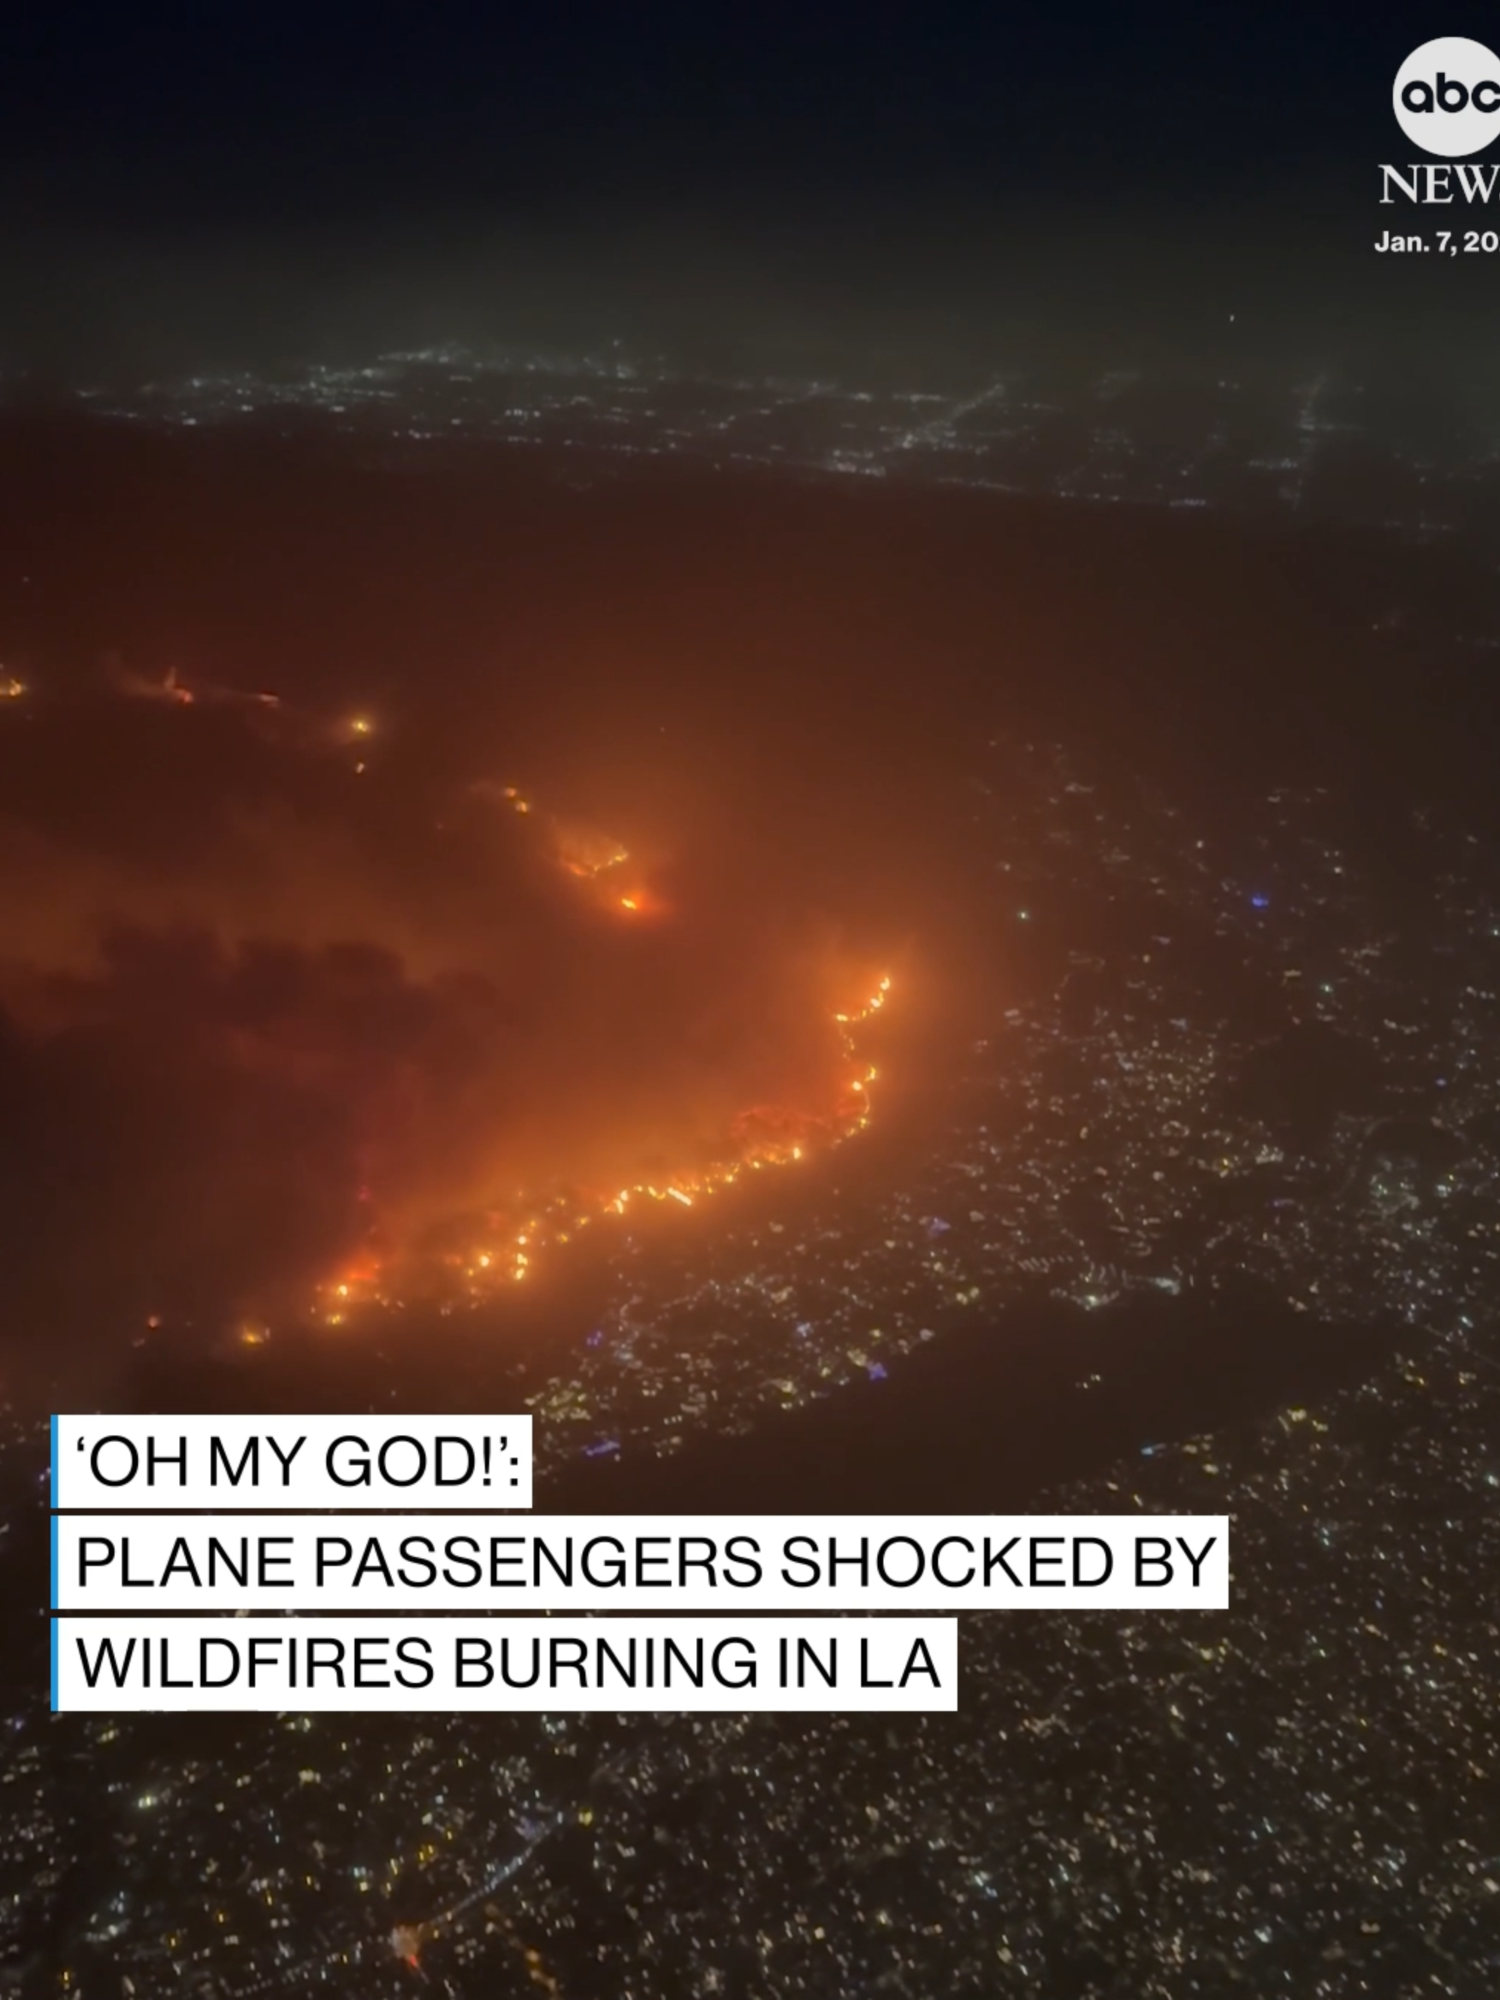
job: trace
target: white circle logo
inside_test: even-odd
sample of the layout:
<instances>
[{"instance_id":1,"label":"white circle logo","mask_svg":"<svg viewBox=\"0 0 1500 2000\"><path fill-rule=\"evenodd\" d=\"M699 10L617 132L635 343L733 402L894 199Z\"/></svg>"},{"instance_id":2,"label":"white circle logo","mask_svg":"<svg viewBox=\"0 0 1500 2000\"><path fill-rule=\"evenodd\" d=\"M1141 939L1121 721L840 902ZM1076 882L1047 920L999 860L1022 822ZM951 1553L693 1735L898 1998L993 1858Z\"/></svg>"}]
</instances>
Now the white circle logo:
<instances>
[{"instance_id":1,"label":"white circle logo","mask_svg":"<svg viewBox=\"0 0 1500 2000\"><path fill-rule=\"evenodd\" d=\"M1479 151L1500 135L1500 61L1486 46L1460 36L1430 40L1409 55L1397 73L1393 93L1394 114L1407 137L1428 153L1458 158Z\"/></svg>"}]
</instances>

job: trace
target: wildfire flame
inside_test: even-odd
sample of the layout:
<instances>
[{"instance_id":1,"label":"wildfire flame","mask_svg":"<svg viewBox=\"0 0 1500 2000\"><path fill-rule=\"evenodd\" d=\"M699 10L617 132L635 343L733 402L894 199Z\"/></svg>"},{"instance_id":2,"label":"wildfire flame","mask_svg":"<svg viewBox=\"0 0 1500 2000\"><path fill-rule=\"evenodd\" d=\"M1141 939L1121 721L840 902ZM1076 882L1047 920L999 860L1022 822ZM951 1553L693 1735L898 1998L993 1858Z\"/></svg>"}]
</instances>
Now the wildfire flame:
<instances>
[{"instance_id":1,"label":"wildfire flame","mask_svg":"<svg viewBox=\"0 0 1500 2000\"><path fill-rule=\"evenodd\" d=\"M694 1173L581 1195L560 1196L536 1208L514 1232L508 1249L491 1239L448 1257L450 1272L473 1302L526 1278L539 1251L567 1243L572 1234L608 1217L623 1217L635 1202L692 1208L705 1198L735 1185L746 1172L798 1164L815 1150L842 1143L868 1127L872 1116L870 1087L878 1078L876 1066L858 1061L852 1030L882 1008L891 989L890 975L883 975L863 1005L834 1015L845 1059L853 1070L835 1118L820 1123L770 1108L744 1114L732 1134L741 1147L736 1157ZM379 1258L367 1255L321 1288L317 1307L325 1325L343 1324L350 1304L391 1304L390 1273Z\"/></svg>"},{"instance_id":2,"label":"wildfire flame","mask_svg":"<svg viewBox=\"0 0 1500 2000\"><path fill-rule=\"evenodd\" d=\"M690 1171L659 1167L650 1178L542 1195L562 1177L555 1152L546 1168L538 1164L531 1198L516 1190L525 1186L524 1145L519 1140L509 1155L516 1179L489 1208L502 1147L489 1148L490 1077L508 1072L481 1066L458 1128L462 1141L476 1135L450 1180L438 1188L386 1167L386 1098L379 1099L366 1127L351 1116L346 1166L363 1184L359 1192L358 1252L314 1287L315 1311L323 1322L337 1327L370 1303L398 1304L401 1288L440 1279L440 1289L478 1299L527 1279L555 1246L569 1242L578 1232L650 1205L691 1211L750 1172L795 1166L868 1127L876 1070L859 1056L858 1028L883 1008L892 989L889 974L880 977L864 999L821 1018L800 987L777 992L796 1009L780 1017L806 1066L799 1074L817 1078L811 1089L818 1111L794 1108L802 1086L786 1081L789 1071L772 1056L763 1062L757 1050L744 1069L743 1099L736 1103L727 1068L713 1071L713 1057L692 1052L693 1076L712 1071L715 1095L707 1095L692 1139L679 1142L695 1163ZM529 823L509 836L560 878L566 896L597 915L589 949L607 940L599 964L608 964L608 929L629 920L633 931L653 932L672 923L677 912L647 860L599 828L557 817L513 786L484 783L471 788L507 815L521 815ZM199 712L216 707L244 713L258 737L279 746L285 741L348 763L387 741L388 725L365 712L306 713L269 692L185 682L174 667L157 674L134 673L112 658L104 670L114 693L130 700ZM347 1097L363 1089L363 1069L346 1089L342 1016L329 1028L320 1014L309 1031L308 1050L273 1038L264 1047L248 1032L234 1045L235 1066L265 1060L270 1076L299 1063L287 1100L298 1104L303 1073L321 1076L323 1064ZM638 954L634 937L619 946L642 976L641 991L655 1004L654 978L670 982L677 970L669 949L658 962L648 941ZM589 1138L577 1170L591 1178L621 1172L622 1154ZM724 1010L731 1040L747 1018L761 1032L754 1010L761 990L753 986L744 1009L733 994ZM346 1212L331 1209L323 1242L348 1240ZM236 1338L248 1348L268 1337L260 1322L241 1321ZM0 668L0 699L16 700L24 690ZM432 1156L442 1162L448 1126L436 1122ZM576 1127L586 1131L593 1104L571 1107ZM166 724L174 739L191 737L199 724ZM703 1047L716 1047L717 1017L711 1017ZM535 1123L542 1125L550 1109L539 1091ZM578 1017L586 1021L592 1010L592 992L583 995ZM379 903L368 936L381 942ZM395 750L375 760L382 771L395 761ZM339 1201L347 1181L328 1175ZM296 1295L305 1296L308 1279L296 1277ZM408 1100L401 1096L396 1115L406 1117ZM634 1045L622 1034L617 1046L630 1052ZM433 1250L433 1228L446 1233ZM399 970L400 952L385 953ZM481 842L476 859L482 868L486 852ZM420 1249L404 1239L421 1235ZM380 1179L388 1176L382 1207ZM705 1143L704 1131L723 1135ZM233 939L224 959L232 963Z\"/></svg>"}]
</instances>

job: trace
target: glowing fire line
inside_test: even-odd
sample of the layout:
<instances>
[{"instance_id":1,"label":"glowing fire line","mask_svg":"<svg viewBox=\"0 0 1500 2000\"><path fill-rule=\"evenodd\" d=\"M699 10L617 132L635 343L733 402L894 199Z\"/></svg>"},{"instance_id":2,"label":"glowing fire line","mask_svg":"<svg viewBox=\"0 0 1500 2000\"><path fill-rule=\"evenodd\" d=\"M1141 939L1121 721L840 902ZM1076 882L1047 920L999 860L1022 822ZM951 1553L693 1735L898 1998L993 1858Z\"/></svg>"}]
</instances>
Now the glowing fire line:
<instances>
[{"instance_id":1,"label":"glowing fire line","mask_svg":"<svg viewBox=\"0 0 1500 2000\"><path fill-rule=\"evenodd\" d=\"M746 1172L799 1163L809 1151L802 1143L760 1143L733 1160L713 1165L696 1174L675 1177L662 1186L644 1182L586 1196L557 1197L522 1222L507 1250L490 1241L443 1260L462 1280L471 1300L477 1300L501 1281L523 1281L541 1250L568 1242L573 1233L609 1216L623 1216L632 1203L642 1200L691 1208L703 1199L735 1184ZM515 787L481 784L475 790L497 798L515 814L545 820L550 827L556 865L579 881L591 884L619 869L631 856L620 843L601 838L593 854L577 847ZM338 1327L358 1306L400 1304L384 1288L386 1261L369 1249L342 1274L317 1287L313 1313L326 1324ZM871 1119L870 1086L878 1079L875 1067L866 1064L846 1082L845 1095L835 1115L830 1144L840 1144L867 1128ZM892 982L886 974L861 1007L833 1014L844 1061L852 1067L859 1062L854 1030L884 1007ZM610 892L607 905L631 915L654 912L656 904L643 889ZM170 699L192 699L171 674L149 692ZM374 727L365 715L343 724L347 740L370 736Z\"/></svg>"},{"instance_id":2,"label":"glowing fire line","mask_svg":"<svg viewBox=\"0 0 1500 2000\"><path fill-rule=\"evenodd\" d=\"M508 1251L491 1241L445 1261L462 1279L471 1299L482 1297L500 1279L524 1281L539 1251L569 1242L571 1234L609 1216L623 1217L633 1202L673 1203L692 1209L700 1200L734 1185L746 1172L801 1162L809 1150L803 1144L761 1145L736 1160L709 1167L699 1174L675 1177L663 1185L645 1182L630 1184L613 1193L594 1196L591 1205L580 1208L579 1198L559 1198L543 1206L520 1226ZM365 1303L388 1305L394 1301L381 1289L382 1269L369 1258L344 1277L320 1289L319 1315L330 1325L341 1325L350 1306ZM867 1128L871 1119L870 1086L878 1080L877 1067L866 1063L846 1084L848 1095L830 1144L840 1144ZM846 1061L857 1061L854 1030L882 1008L892 987L889 975L881 977L875 992L860 1008L834 1015Z\"/></svg>"},{"instance_id":3,"label":"glowing fire line","mask_svg":"<svg viewBox=\"0 0 1500 2000\"><path fill-rule=\"evenodd\" d=\"M761 1143L732 1160L658 1185L638 1182L608 1193L557 1198L541 1207L519 1227L508 1250L488 1241L446 1262L460 1274L473 1300L498 1281L523 1281L541 1249L568 1242L572 1233L608 1216L623 1216L633 1202L672 1203L687 1208L736 1183L746 1172L801 1162L809 1150L803 1143ZM620 843L591 833L569 832L512 786L480 785L475 790L497 797L514 813L544 824L555 864L577 881L603 890L606 909L651 919L665 913L650 889L618 872L632 857ZM221 706L275 711L283 709L282 697L271 692L185 684L174 667L155 677L128 671L116 660L108 665L108 680L118 695L181 707ZM387 1262L369 1248L339 1275L316 1288L314 1312L325 1324L338 1326L361 1304L398 1304L382 1287ZM875 1067L866 1065L846 1081L844 1097L832 1119L824 1122L833 1146L866 1129L871 1119L870 1086L878 1079ZM859 1063L854 1030L883 1007L892 986L887 974L863 1006L833 1015L844 1061L853 1068ZM363 746L379 732L369 714L359 713L335 722L322 717L313 738L346 749ZM18 701L29 691L21 681L0 668L0 701ZM257 1321L243 1325L239 1337L244 1345L260 1346L270 1335ZM361 774L367 767L362 760L352 767Z\"/></svg>"}]
</instances>

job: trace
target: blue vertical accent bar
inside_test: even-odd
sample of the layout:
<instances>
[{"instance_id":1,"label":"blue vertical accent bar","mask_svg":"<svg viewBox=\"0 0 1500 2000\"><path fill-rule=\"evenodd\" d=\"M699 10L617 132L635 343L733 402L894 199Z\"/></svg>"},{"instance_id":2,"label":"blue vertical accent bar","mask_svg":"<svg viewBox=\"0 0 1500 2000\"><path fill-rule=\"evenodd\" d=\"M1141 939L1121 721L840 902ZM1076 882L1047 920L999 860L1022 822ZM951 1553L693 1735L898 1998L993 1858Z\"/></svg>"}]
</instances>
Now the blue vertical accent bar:
<instances>
[{"instance_id":1,"label":"blue vertical accent bar","mask_svg":"<svg viewBox=\"0 0 1500 2000\"><path fill-rule=\"evenodd\" d=\"M50 1448L51 1452L49 1469L50 1481L50 1506L55 1510L58 1505L58 1416L54 1413L50 1420Z\"/></svg>"},{"instance_id":2,"label":"blue vertical accent bar","mask_svg":"<svg viewBox=\"0 0 1500 2000\"><path fill-rule=\"evenodd\" d=\"M59 1521L55 1513L51 1519L50 1609L56 1610L59 1606L59 1591L58 1587L59 1567Z\"/></svg>"},{"instance_id":3,"label":"blue vertical accent bar","mask_svg":"<svg viewBox=\"0 0 1500 2000\"><path fill-rule=\"evenodd\" d=\"M51 1691L50 1704L52 1713L58 1713L58 1671L59 1649L59 1621L55 1616L50 1620L51 1630Z\"/></svg>"}]
</instances>

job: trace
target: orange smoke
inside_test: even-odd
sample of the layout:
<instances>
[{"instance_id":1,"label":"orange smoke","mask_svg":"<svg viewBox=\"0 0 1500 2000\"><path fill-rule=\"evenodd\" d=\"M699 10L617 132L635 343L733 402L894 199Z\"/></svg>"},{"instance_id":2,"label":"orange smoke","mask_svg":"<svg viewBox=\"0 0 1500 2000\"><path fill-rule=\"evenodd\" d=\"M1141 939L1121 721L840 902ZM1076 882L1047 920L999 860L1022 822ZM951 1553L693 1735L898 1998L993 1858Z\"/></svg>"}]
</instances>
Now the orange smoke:
<instances>
[{"instance_id":1,"label":"orange smoke","mask_svg":"<svg viewBox=\"0 0 1500 2000\"><path fill-rule=\"evenodd\" d=\"M874 1076L856 1047L859 1023L884 1002L890 981L857 982L824 929L745 892L715 893L712 857L697 857L691 890L628 839L554 817L519 791L407 765L387 723L369 770L350 753L371 731L317 723L272 700L180 702L181 682L162 676L147 698L42 718L0 739L0 1095L9 1108L15 1183L0 1189L0 1290L39 1306L50 1299L129 1298L150 1309L275 1313L312 1298L335 1321L372 1298L495 1291L527 1277L562 1244L614 1214L693 1209L747 1172L790 1166L864 1127Z\"/></svg>"}]
</instances>

